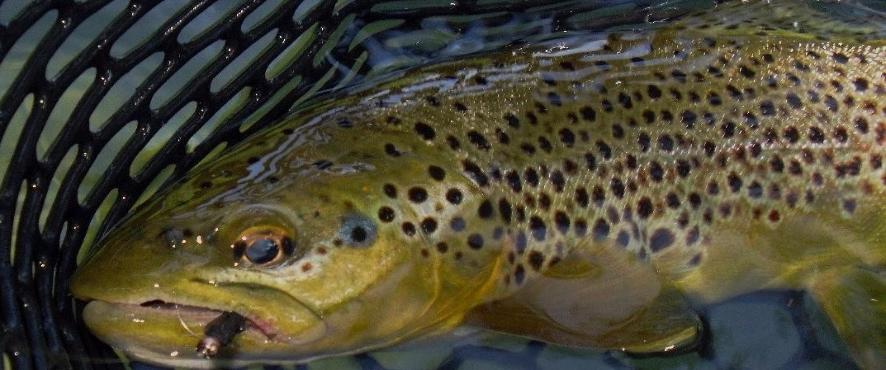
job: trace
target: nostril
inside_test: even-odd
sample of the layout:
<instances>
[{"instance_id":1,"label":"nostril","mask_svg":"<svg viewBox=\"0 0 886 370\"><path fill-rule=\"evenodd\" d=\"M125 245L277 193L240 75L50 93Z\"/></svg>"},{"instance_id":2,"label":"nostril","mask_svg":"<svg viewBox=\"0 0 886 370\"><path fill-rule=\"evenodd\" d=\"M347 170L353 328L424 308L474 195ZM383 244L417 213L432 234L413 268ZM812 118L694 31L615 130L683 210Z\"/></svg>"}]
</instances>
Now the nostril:
<instances>
[{"instance_id":1,"label":"nostril","mask_svg":"<svg viewBox=\"0 0 886 370\"><path fill-rule=\"evenodd\" d=\"M169 248L174 248L183 243L187 235L188 230L184 230L174 227L169 227L164 229L160 232L160 236L166 244Z\"/></svg>"}]
</instances>

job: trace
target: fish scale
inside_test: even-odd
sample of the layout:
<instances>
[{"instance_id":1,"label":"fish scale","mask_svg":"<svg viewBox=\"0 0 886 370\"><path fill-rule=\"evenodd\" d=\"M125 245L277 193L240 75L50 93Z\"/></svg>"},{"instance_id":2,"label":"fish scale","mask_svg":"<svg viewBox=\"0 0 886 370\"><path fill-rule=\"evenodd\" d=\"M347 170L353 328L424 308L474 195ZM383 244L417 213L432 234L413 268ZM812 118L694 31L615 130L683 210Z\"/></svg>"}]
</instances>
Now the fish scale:
<instances>
[{"instance_id":1,"label":"fish scale","mask_svg":"<svg viewBox=\"0 0 886 370\"><path fill-rule=\"evenodd\" d=\"M748 17L723 18L729 7L644 30L572 34L559 41L422 67L381 85L355 87L349 93L315 101L286 120L201 166L132 215L79 270L71 287L78 298L92 299L83 316L96 335L149 361L180 366L210 366L198 358L166 358L169 349L192 349L193 341L176 342L181 324L209 325L196 316L183 318L131 306L133 302L159 302L233 313L252 324L231 343L234 366L286 357L302 360L381 347L402 340L449 330L462 322L566 345L612 348L647 353L688 347L701 328L688 303L713 302L760 288L810 289L862 365L875 364L884 350L881 297L885 286L879 274L886 260L884 212L886 123L883 29L868 22L816 25L810 9L760 4L749 5ZM127 337L129 311L146 315L138 338ZM167 245L151 236L170 234L203 238ZM119 285L107 286L107 273L130 277Z\"/></svg>"}]
</instances>

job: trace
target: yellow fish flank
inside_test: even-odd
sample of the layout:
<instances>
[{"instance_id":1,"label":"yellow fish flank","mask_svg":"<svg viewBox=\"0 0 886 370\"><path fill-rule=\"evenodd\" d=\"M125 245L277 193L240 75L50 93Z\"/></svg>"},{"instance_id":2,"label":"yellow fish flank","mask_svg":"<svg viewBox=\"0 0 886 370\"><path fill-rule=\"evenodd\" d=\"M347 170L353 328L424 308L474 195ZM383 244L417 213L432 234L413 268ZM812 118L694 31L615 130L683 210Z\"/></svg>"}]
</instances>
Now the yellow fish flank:
<instances>
[{"instance_id":1,"label":"yellow fish flank","mask_svg":"<svg viewBox=\"0 0 886 370\"><path fill-rule=\"evenodd\" d=\"M861 366L874 368L886 351L886 169L886 52L880 28L859 37L853 32L796 31L786 19L811 19L808 9L791 10L759 4L740 10L760 16L723 23L732 6L652 30L583 38L567 47L521 49L421 68L389 83L321 101L193 170L185 179L148 202L102 242L72 280L73 295L89 302L82 315L96 336L140 360L175 366L202 367L309 359L356 352L443 332L464 323L564 345L653 353L691 346L702 333L693 306L764 288L808 290L826 312ZM208 323L225 311L246 317L246 329L213 360L202 360L193 350Z\"/></svg>"}]
</instances>

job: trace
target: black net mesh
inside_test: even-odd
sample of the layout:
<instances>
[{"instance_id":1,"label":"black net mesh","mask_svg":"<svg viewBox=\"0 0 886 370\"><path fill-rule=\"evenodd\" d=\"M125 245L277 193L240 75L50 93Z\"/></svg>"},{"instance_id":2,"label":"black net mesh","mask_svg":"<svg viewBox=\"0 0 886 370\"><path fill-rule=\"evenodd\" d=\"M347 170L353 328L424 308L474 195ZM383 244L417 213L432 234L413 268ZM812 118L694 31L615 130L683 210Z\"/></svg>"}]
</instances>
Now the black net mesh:
<instances>
[{"instance_id":1,"label":"black net mesh","mask_svg":"<svg viewBox=\"0 0 886 370\"><path fill-rule=\"evenodd\" d=\"M78 307L68 294L67 282L82 250L154 190L175 179L201 161L286 115L294 106L323 90L333 90L433 60L490 50L521 40L539 40L569 28L598 28L670 16L677 8L652 6L637 1L506 1L500 0L432 1L315 1L212 0L182 1L136 0L48 1L8 1L0 3L0 264L0 346L14 369L121 367L111 350L93 338L76 320ZM535 344L509 360L518 362L534 353ZM356 357L362 365L375 366L371 357ZM604 17L579 17L602 10ZM460 363L456 351L448 365Z\"/></svg>"}]
</instances>

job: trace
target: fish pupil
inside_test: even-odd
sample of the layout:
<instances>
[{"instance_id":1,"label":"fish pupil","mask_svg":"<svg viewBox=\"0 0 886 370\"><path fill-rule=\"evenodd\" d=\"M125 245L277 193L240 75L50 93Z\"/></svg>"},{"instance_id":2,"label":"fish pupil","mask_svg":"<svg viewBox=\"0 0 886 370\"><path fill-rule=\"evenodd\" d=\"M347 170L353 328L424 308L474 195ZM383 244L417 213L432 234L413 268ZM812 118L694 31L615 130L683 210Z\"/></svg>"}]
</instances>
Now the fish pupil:
<instances>
[{"instance_id":1,"label":"fish pupil","mask_svg":"<svg viewBox=\"0 0 886 370\"><path fill-rule=\"evenodd\" d=\"M361 243L365 241L367 237L367 233L365 229L361 227L357 227L353 228L351 232L351 238L354 242Z\"/></svg>"},{"instance_id":2,"label":"fish pupil","mask_svg":"<svg viewBox=\"0 0 886 370\"><path fill-rule=\"evenodd\" d=\"M258 239L252 242L245 252L246 256L252 263L259 264L264 264L273 260L279 252L279 245L275 240L268 238L261 238L263 239Z\"/></svg>"}]
</instances>

